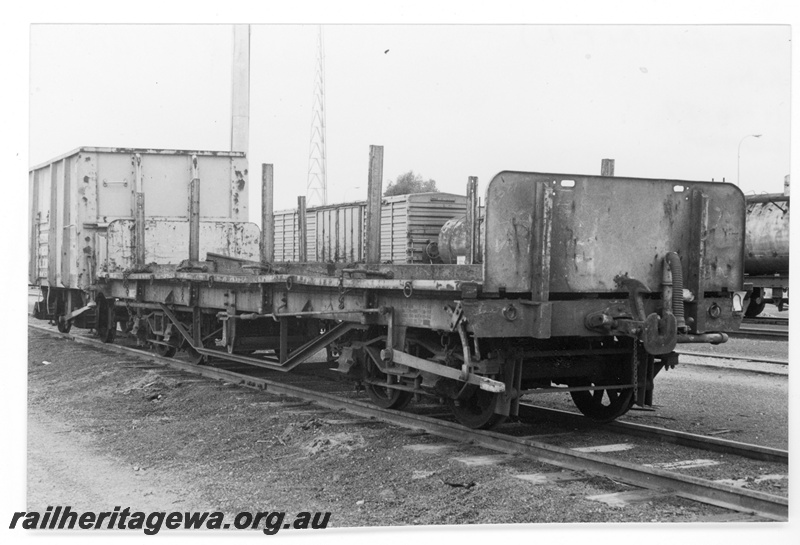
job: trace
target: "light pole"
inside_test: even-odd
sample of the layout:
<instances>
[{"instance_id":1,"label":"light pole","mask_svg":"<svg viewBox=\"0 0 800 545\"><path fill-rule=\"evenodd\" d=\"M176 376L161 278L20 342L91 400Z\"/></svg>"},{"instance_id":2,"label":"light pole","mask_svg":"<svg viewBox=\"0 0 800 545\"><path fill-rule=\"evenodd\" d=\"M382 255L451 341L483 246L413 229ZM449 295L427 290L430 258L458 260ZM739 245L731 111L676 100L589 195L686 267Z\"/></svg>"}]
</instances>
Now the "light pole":
<instances>
[{"instance_id":1,"label":"light pole","mask_svg":"<svg viewBox=\"0 0 800 545\"><path fill-rule=\"evenodd\" d=\"M739 185L740 169L740 156L741 146L743 142L746 138L751 137L759 138L763 135L759 134L752 134L746 135L740 140L738 147L737 156L737 186Z\"/></svg>"}]
</instances>

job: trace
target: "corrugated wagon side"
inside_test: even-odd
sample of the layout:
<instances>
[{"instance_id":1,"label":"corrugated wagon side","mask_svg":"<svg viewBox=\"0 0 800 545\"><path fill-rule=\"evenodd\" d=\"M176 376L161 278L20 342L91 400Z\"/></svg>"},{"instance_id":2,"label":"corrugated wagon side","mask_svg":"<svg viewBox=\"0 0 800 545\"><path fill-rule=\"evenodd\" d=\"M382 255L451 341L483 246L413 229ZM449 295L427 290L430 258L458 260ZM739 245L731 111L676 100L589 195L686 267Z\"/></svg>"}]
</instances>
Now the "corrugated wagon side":
<instances>
[{"instance_id":1,"label":"corrugated wagon side","mask_svg":"<svg viewBox=\"0 0 800 545\"><path fill-rule=\"evenodd\" d=\"M381 220L381 261L395 263L428 263L435 262L438 252L438 236L443 225L449 220L463 215L466 210L466 198L462 195L443 193L421 193L387 197L383 200Z\"/></svg>"},{"instance_id":2,"label":"corrugated wagon side","mask_svg":"<svg viewBox=\"0 0 800 545\"><path fill-rule=\"evenodd\" d=\"M381 263L436 263L438 255L437 243L440 230L448 220L465 215L466 199L463 195L436 192L382 197L381 212ZM308 208L306 221L307 229L306 255L309 262L353 263L364 261L367 235L366 228L366 202L356 202ZM285 210L274 213L275 242L275 262L299 261L298 210Z\"/></svg>"}]
</instances>

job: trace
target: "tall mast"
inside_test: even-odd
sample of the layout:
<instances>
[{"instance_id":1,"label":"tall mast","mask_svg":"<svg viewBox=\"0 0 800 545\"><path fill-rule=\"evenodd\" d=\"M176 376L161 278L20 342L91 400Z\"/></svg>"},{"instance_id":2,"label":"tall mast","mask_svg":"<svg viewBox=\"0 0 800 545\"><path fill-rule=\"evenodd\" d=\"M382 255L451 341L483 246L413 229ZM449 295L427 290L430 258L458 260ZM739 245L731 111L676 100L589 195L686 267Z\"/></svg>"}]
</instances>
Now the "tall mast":
<instances>
[{"instance_id":1,"label":"tall mast","mask_svg":"<svg viewBox=\"0 0 800 545\"><path fill-rule=\"evenodd\" d=\"M312 116L306 197L309 206L327 205L326 140L325 133L326 129L325 110L324 56L322 27L318 26L317 53L313 98Z\"/></svg>"}]
</instances>

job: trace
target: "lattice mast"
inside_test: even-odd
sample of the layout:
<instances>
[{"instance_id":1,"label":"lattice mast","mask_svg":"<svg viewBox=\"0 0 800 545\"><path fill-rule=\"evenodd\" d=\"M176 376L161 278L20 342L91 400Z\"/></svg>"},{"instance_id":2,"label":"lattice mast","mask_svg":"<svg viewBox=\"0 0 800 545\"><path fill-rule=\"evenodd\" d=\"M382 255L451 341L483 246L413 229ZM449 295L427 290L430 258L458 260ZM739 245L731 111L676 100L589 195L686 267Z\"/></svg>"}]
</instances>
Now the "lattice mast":
<instances>
[{"instance_id":1,"label":"lattice mast","mask_svg":"<svg viewBox=\"0 0 800 545\"><path fill-rule=\"evenodd\" d=\"M327 204L326 144L325 135L326 128L325 113L324 53L322 27L319 26L317 36L317 54L313 98L310 146L306 194L308 206L312 207Z\"/></svg>"}]
</instances>

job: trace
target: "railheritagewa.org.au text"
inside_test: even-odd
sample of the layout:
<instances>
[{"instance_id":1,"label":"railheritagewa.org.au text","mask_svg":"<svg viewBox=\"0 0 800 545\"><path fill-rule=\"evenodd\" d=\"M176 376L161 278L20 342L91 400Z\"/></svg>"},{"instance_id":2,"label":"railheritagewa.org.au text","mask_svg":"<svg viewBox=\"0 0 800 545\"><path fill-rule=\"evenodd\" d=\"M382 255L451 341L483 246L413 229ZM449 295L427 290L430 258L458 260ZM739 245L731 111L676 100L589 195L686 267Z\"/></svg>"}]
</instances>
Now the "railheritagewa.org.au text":
<instances>
[{"instance_id":1,"label":"railheritagewa.org.au text","mask_svg":"<svg viewBox=\"0 0 800 545\"><path fill-rule=\"evenodd\" d=\"M138 530L147 535L157 535L162 529L171 530L224 530L229 529L248 530L260 530L266 535L273 535L282 529L304 530L309 529L326 529L330 520L331 512L301 512L293 516L281 511L240 512L235 515L232 522L226 522L223 512L201 512L161 511L151 512L133 511L128 507L122 508L117 506L111 511L96 512L90 511L73 511L70 506L49 506L45 511L15 512L11 519L9 529L44 530Z\"/></svg>"}]
</instances>

